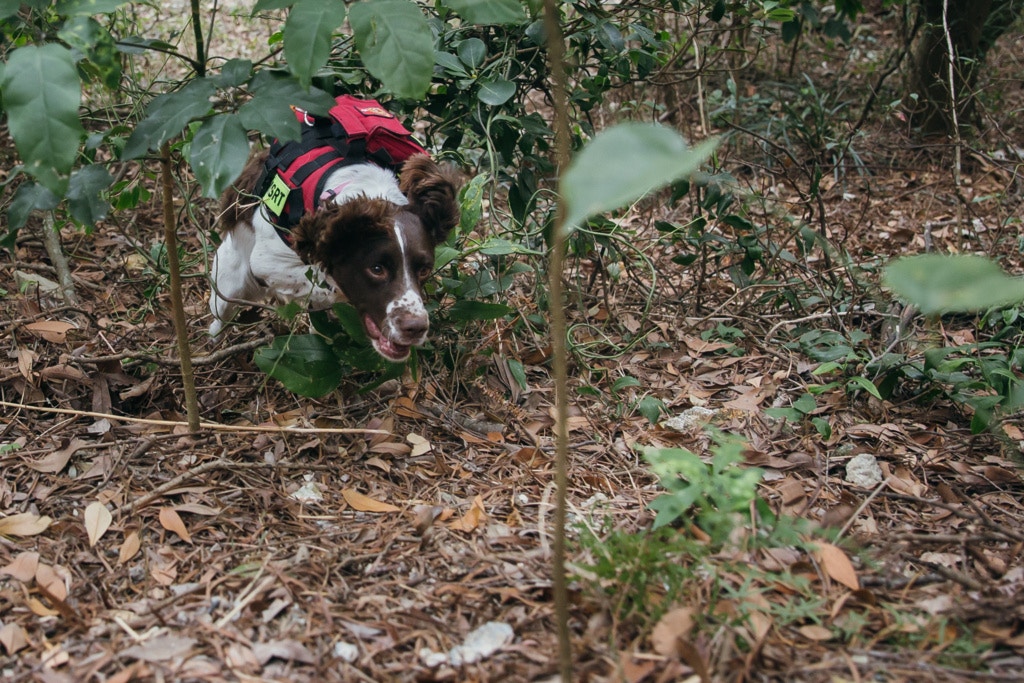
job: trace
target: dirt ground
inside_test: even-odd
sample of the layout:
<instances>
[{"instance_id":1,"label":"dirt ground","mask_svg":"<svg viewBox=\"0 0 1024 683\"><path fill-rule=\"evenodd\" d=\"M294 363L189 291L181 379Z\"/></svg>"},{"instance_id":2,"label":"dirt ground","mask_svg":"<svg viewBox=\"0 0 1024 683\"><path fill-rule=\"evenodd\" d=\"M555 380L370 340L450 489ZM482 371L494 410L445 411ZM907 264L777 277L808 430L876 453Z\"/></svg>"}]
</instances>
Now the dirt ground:
<instances>
[{"instance_id":1,"label":"dirt ground","mask_svg":"<svg viewBox=\"0 0 1024 683\"><path fill-rule=\"evenodd\" d=\"M0 666L4 681L551 681L557 669L550 572L554 481L549 343L542 337L516 333L509 322L435 331L434 350L423 354L420 376L361 394L368 376L349 377L338 391L316 401L290 394L255 368L251 352L281 329L265 316L215 344L206 336L205 234L211 229L213 206L199 201L178 204L186 269L185 294L202 418L219 426L188 434L164 270L151 257L162 238L156 199L86 232L70 227L61 232L80 302L70 306L38 279L55 277L34 225L0 259L5 354L0 360ZM880 355L902 310L876 288L877 266L890 256L931 250L990 253L1019 275L1024 161L1021 78L1024 36L1006 36L994 59L983 135L966 145L959 184L949 143L917 138L897 111L874 110L855 144L862 166L825 177L820 205L809 201L799 165L773 164L772 150L740 136L722 161L752 197L751 216L771 229L763 239L790 246L791 217L809 218L860 270L815 249L777 284L746 283L671 262L678 249L661 240L654 220L688 221L696 212L691 202L647 201L618 217L660 278L627 267L618 279L586 257L570 260L568 313L591 352L573 358L569 510L573 656L580 681L905 681L1024 680L1024 511L1019 414L982 433L970 433L971 412L944 394L922 397L907 389L884 401L839 387L819 395L812 415L828 422L830 434L770 417L765 408L789 406L820 380L794 340L804 330L865 332L864 347ZM855 577L832 571L838 561L788 548L731 551L695 570L676 598L701 624L665 647L670 622L616 617L615 604L629 588L590 579L594 549L581 544L579 524L636 532L650 527L657 483L638 451L644 445L683 446L705 456L710 440L701 428L679 431L652 425L629 406L646 394L659 398L674 416L698 405L715 411L714 425L748 441L747 460L765 471L759 494L777 511L846 531L841 551ZM969 343L986 332L972 316L929 322L907 315L899 348L918 356L930 344ZM865 452L878 458L886 483L865 490L845 481L845 464ZM873 78L843 65L844 54L808 52L820 85L830 73L864 86ZM822 295L799 313L764 296L797 281ZM543 313L528 282L509 289L505 301L525 314ZM638 328L648 334L636 345L605 352ZM640 380L615 395L610 384L625 374ZM509 360L523 363L526 389L513 380ZM496 641L494 651L474 644L485 631ZM841 289L845 310L828 303ZM757 618L735 612L756 603Z\"/></svg>"}]
</instances>

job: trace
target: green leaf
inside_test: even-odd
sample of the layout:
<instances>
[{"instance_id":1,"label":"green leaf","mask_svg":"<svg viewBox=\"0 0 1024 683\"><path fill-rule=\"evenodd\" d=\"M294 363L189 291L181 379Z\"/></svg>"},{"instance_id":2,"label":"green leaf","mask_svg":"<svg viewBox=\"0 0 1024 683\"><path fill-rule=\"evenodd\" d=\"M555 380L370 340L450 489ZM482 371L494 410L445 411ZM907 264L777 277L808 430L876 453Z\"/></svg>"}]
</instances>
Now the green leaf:
<instances>
[{"instance_id":1,"label":"green leaf","mask_svg":"<svg viewBox=\"0 0 1024 683\"><path fill-rule=\"evenodd\" d=\"M362 0L353 5L349 14L357 49L370 73L382 82L385 88L401 98L420 99L429 87L434 65L433 34L420 8L408 0Z\"/></svg>"},{"instance_id":2,"label":"green leaf","mask_svg":"<svg viewBox=\"0 0 1024 683\"><path fill-rule=\"evenodd\" d=\"M484 63L487 53L487 48L485 43L478 38L472 37L459 43L457 49L457 53L461 62L473 69L477 69Z\"/></svg>"},{"instance_id":3,"label":"green leaf","mask_svg":"<svg viewBox=\"0 0 1024 683\"><path fill-rule=\"evenodd\" d=\"M525 22L526 16L522 4L516 0L443 0L443 4L448 6L454 10L467 22L473 24L511 24Z\"/></svg>"},{"instance_id":4,"label":"green leaf","mask_svg":"<svg viewBox=\"0 0 1024 683\"><path fill-rule=\"evenodd\" d=\"M216 199L241 173L249 156L249 144L247 134L237 115L229 114L219 114L205 121L196 133L191 144L189 162L204 191L203 196Z\"/></svg>"},{"instance_id":5,"label":"green leaf","mask_svg":"<svg viewBox=\"0 0 1024 683\"><path fill-rule=\"evenodd\" d=\"M467 233L477 225L482 217L484 191L488 179L486 174L479 174L464 186L461 192L461 216L459 232L463 234Z\"/></svg>"},{"instance_id":6,"label":"green leaf","mask_svg":"<svg viewBox=\"0 0 1024 683\"><path fill-rule=\"evenodd\" d=\"M643 397L637 404L636 409L652 424L656 424L664 412L666 412L666 406L661 400L653 396L648 395Z\"/></svg>"},{"instance_id":7,"label":"green leaf","mask_svg":"<svg viewBox=\"0 0 1024 683\"><path fill-rule=\"evenodd\" d=\"M75 220L84 225L91 226L106 218L110 205L103 196L104 191L112 184L113 178L103 165L94 164L80 168L71 176L67 195L70 213Z\"/></svg>"},{"instance_id":8,"label":"green leaf","mask_svg":"<svg viewBox=\"0 0 1024 683\"><path fill-rule=\"evenodd\" d=\"M7 239L26 223L30 213L34 210L50 211L56 208L59 203L60 198L42 185L32 182L23 182L16 190L7 212L8 235L4 237L4 246L13 246L13 243L7 244Z\"/></svg>"},{"instance_id":9,"label":"green leaf","mask_svg":"<svg viewBox=\"0 0 1024 683\"><path fill-rule=\"evenodd\" d=\"M91 16L99 14L111 14L121 5L126 4L126 0L68 0L58 3L57 12L66 16Z\"/></svg>"},{"instance_id":10,"label":"green leaf","mask_svg":"<svg viewBox=\"0 0 1024 683\"><path fill-rule=\"evenodd\" d=\"M503 238L489 238L476 249L482 254L492 256L501 256L513 254L530 255L541 255L541 252L524 247L519 244Z\"/></svg>"},{"instance_id":11,"label":"green leaf","mask_svg":"<svg viewBox=\"0 0 1024 683\"><path fill-rule=\"evenodd\" d=\"M1024 301L1024 279L1011 277L1004 272L995 261L982 256L927 254L902 258L887 266L882 281L902 299L914 305L926 316L944 313L977 311Z\"/></svg>"},{"instance_id":12,"label":"green leaf","mask_svg":"<svg viewBox=\"0 0 1024 683\"><path fill-rule=\"evenodd\" d=\"M254 356L254 362L265 373L281 382L289 391L304 396L314 398L325 395L337 387L343 377L341 367L329 344L319 335L310 334L275 338L270 347L264 347L257 350Z\"/></svg>"},{"instance_id":13,"label":"green leaf","mask_svg":"<svg viewBox=\"0 0 1024 683\"><path fill-rule=\"evenodd\" d=\"M849 379L846 384L846 387L848 391L852 389L861 389L867 392L874 397L880 400L883 400L879 391L872 381L860 376L854 376Z\"/></svg>"},{"instance_id":14,"label":"green leaf","mask_svg":"<svg viewBox=\"0 0 1024 683\"><path fill-rule=\"evenodd\" d=\"M632 376L627 375L617 379L612 385L611 389L613 393L617 393L626 388L641 386L641 381Z\"/></svg>"},{"instance_id":15,"label":"green leaf","mask_svg":"<svg viewBox=\"0 0 1024 683\"><path fill-rule=\"evenodd\" d=\"M67 177L77 157L81 138L85 134L78 113L81 97L81 85L70 50L54 43L39 46L29 45L11 51L0 79L0 85L10 133L25 165L25 170L56 195L63 195L67 187Z\"/></svg>"},{"instance_id":16,"label":"green leaf","mask_svg":"<svg viewBox=\"0 0 1024 683\"><path fill-rule=\"evenodd\" d=\"M461 257L462 251L447 245L440 245L435 250L435 258L434 269L438 270Z\"/></svg>"},{"instance_id":17,"label":"green leaf","mask_svg":"<svg viewBox=\"0 0 1024 683\"><path fill-rule=\"evenodd\" d=\"M301 128L295 115L289 106L284 106L284 101L276 99L257 96L239 108L238 115L243 126L247 129L256 130L271 138L282 140L298 140L301 136Z\"/></svg>"},{"instance_id":18,"label":"green leaf","mask_svg":"<svg viewBox=\"0 0 1024 683\"><path fill-rule=\"evenodd\" d=\"M520 361L513 359L508 359L507 365L512 376L519 387L525 391L528 389L528 384L527 377L524 365Z\"/></svg>"},{"instance_id":19,"label":"green leaf","mask_svg":"<svg viewBox=\"0 0 1024 683\"><path fill-rule=\"evenodd\" d=\"M180 134L186 125L192 120L206 115L211 109L210 98L216 93L216 85L209 79L194 79L185 85L181 90L160 95L151 102L145 119L139 123L126 142L122 155L123 159L134 159L143 155L149 150L157 150L163 143Z\"/></svg>"},{"instance_id":20,"label":"green leaf","mask_svg":"<svg viewBox=\"0 0 1024 683\"><path fill-rule=\"evenodd\" d=\"M502 79L498 79L491 81L482 81L478 94L478 98L485 104L492 106L499 106L503 104L513 97L516 91L516 87L514 83L510 81Z\"/></svg>"},{"instance_id":21,"label":"green leaf","mask_svg":"<svg viewBox=\"0 0 1024 683\"><path fill-rule=\"evenodd\" d=\"M253 72L253 65L250 59L231 59L224 63L218 75L214 77L217 83L218 87L224 88L231 87L237 87L249 80Z\"/></svg>"},{"instance_id":22,"label":"green leaf","mask_svg":"<svg viewBox=\"0 0 1024 683\"><path fill-rule=\"evenodd\" d=\"M638 123L624 123L612 127L597 135L574 159L564 173L561 188L566 205L565 225L567 229L580 225L592 215L619 207L679 178L693 173L710 155L718 144L717 140L710 139L691 149L677 132L663 126Z\"/></svg>"},{"instance_id":23,"label":"green leaf","mask_svg":"<svg viewBox=\"0 0 1024 683\"><path fill-rule=\"evenodd\" d=\"M252 80L250 86L254 94L252 99L240 107L238 113L244 126L248 129L257 130L271 138L276 138L283 141L300 139L301 129L291 106L295 106L317 114L326 114L335 103L333 98L323 91L315 88L303 88L295 78L274 75L266 71L260 71Z\"/></svg>"},{"instance_id":24,"label":"green leaf","mask_svg":"<svg viewBox=\"0 0 1024 683\"><path fill-rule=\"evenodd\" d=\"M260 12L276 10L290 7L294 2L294 0L258 0L252 10L252 16L254 16Z\"/></svg>"},{"instance_id":25,"label":"green leaf","mask_svg":"<svg viewBox=\"0 0 1024 683\"><path fill-rule=\"evenodd\" d=\"M289 11L285 24L284 39L284 55L290 70L304 86L309 86L314 74L325 65L330 54L333 33L344 21L346 13L345 3L340 0L298 0Z\"/></svg>"},{"instance_id":26,"label":"green leaf","mask_svg":"<svg viewBox=\"0 0 1024 683\"><path fill-rule=\"evenodd\" d=\"M472 320L481 321L497 319L514 312L515 309L503 304L463 299L457 301L449 310L449 317L456 321L468 321Z\"/></svg>"},{"instance_id":27,"label":"green leaf","mask_svg":"<svg viewBox=\"0 0 1024 683\"><path fill-rule=\"evenodd\" d=\"M469 77L469 73L459 58L452 54L447 52L435 51L435 63L443 68L447 71L458 76Z\"/></svg>"}]
</instances>

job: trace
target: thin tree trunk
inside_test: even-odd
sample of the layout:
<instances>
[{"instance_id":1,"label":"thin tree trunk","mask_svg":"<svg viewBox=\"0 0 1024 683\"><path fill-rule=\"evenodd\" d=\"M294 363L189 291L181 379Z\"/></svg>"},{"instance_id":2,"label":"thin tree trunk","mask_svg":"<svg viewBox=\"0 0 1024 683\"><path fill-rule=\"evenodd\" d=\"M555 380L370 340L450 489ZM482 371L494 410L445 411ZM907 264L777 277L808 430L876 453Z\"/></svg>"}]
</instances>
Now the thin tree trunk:
<instances>
[{"instance_id":1,"label":"thin tree trunk","mask_svg":"<svg viewBox=\"0 0 1024 683\"><path fill-rule=\"evenodd\" d=\"M1023 0L921 0L919 4L923 17L923 25L911 65L909 89L918 96L912 119L927 133L953 134L954 120L959 121L961 127L976 121L976 84L987 54L996 41L1012 24L1024 8ZM953 80L949 76L950 60L949 43L952 43ZM944 22L949 28L949 42L944 29ZM943 17L944 5L948 5L948 16Z\"/></svg>"}]
</instances>

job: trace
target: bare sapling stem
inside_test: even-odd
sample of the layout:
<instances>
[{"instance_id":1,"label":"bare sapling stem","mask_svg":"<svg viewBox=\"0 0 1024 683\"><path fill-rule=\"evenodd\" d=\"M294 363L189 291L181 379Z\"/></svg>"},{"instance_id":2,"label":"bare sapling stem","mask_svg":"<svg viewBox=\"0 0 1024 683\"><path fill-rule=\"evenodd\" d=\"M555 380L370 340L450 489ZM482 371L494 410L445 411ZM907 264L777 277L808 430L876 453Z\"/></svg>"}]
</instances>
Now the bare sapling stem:
<instances>
[{"instance_id":1,"label":"bare sapling stem","mask_svg":"<svg viewBox=\"0 0 1024 683\"><path fill-rule=\"evenodd\" d=\"M161 168L161 195L164 229L164 239L170 277L170 298L176 338L178 347L189 429L193 434L200 431L200 420L188 334L188 329L184 310L183 293L177 247L176 233L177 227L173 203L173 183L169 143L165 142L161 148L160 164Z\"/></svg>"},{"instance_id":2,"label":"bare sapling stem","mask_svg":"<svg viewBox=\"0 0 1024 683\"><path fill-rule=\"evenodd\" d=\"M559 203L554 227L549 262L549 306L552 340L556 414L555 418L556 456L555 465L556 495L553 536L552 581L559 650L559 670L563 683L570 683L573 679L572 645L569 624L568 585L566 573L566 525L568 453L568 397L567 326L563 301L564 295L562 283L566 246L565 203L563 198ZM568 165L570 157L570 129L568 113L563 39L560 26L558 9L555 0L544 0L544 23L547 37L553 97L555 142L558 169L563 172Z\"/></svg>"}]
</instances>

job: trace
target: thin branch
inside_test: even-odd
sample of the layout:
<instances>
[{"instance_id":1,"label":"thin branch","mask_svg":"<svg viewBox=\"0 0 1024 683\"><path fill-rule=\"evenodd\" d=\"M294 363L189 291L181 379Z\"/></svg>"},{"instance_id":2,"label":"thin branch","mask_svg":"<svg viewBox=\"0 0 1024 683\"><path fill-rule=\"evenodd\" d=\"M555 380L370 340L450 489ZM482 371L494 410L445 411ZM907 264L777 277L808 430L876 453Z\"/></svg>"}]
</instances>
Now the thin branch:
<instances>
[{"instance_id":1,"label":"thin branch","mask_svg":"<svg viewBox=\"0 0 1024 683\"><path fill-rule=\"evenodd\" d=\"M230 425L212 422L201 422L200 427L214 431L246 433L313 434L377 434L386 435L391 433L385 430L362 428L313 428L258 425ZM0 401L0 407L15 408L25 410L99 419L173 428L178 427L189 427L189 423L182 421L141 418L105 413L57 408Z\"/></svg>"}]
</instances>

